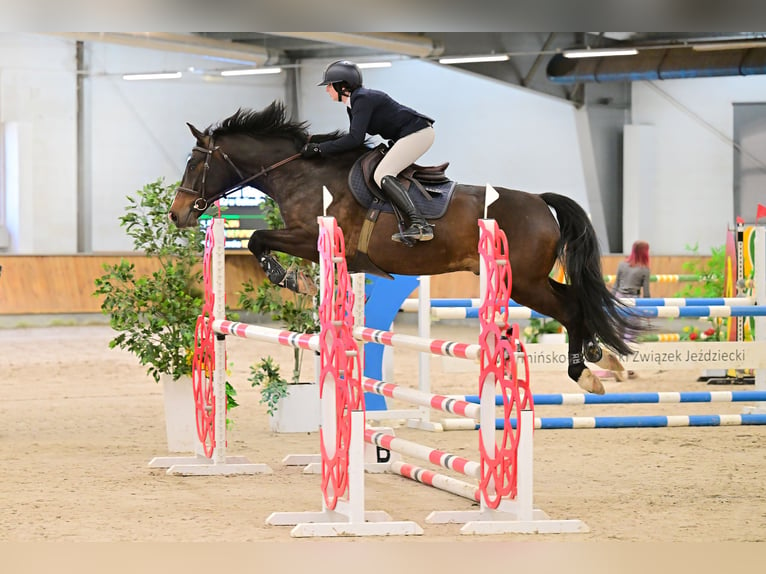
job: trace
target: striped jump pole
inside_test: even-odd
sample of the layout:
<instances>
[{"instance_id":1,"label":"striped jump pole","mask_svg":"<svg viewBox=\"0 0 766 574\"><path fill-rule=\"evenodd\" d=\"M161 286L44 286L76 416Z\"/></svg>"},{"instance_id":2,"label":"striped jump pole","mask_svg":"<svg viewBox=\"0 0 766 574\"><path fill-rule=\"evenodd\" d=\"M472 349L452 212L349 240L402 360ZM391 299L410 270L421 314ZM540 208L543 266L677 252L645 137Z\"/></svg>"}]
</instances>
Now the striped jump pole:
<instances>
[{"instance_id":1,"label":"striped jump pole","mask_svg":"<svg viewBox=\"0 0 766 574\"><path fill-rule=\"evenodd\" d=\"M482 472L482 464L465 458L391 435L371 429L366 429L364 439L370 444L395 452L420 459L475 479L480 480Z\"/></svg>"},{"instance_id":2,"label":"striped jump pole","mask_svg":"<svg viewBox=\"0 0 766 574\"><path fill-rule=\"evenodd\" d=\"M719 298L620 298L621 302L627 306L654 307L722 306L733 306L754 305L754 297L721 297ZM431 309L458 308L478 308L480 304L480 299L474 298L442 298L438 299L431 299ZM401 306L402 312L413 312L418 311L418 299L407 299ZM508 304L509 307L524 307L511 299Z\"/></svg>"},{"instance_id":3,"label":"striped jump pole","mask_svg":"<svg viewBox=\"0 0 766 574\"><path fill-rule=\"evenodd\" d=\"M654 342L678 342L682 341L680 333L653 333L651 334L647 334L636 337L635 342L639 343Z\"/></svg>"},{"instance_id":4,"label":"striped jump pole","mask_svg":"<svg viewBox=\"0 0 766 574\"><path fill-rule=\"evenodd\" d=\"M737 317L766 316L766 306L750 305L697 305L693 306L636 306L622 312L646 318L667 318L690 317L702 318L707 317ZM479 317L479 309L472 307L465 308L438 308L431 311L433 317L439 319L474 319ZM530 319L535 318L544 319L549 317L526 307L512 307L507 310L508 319ZM496 321L500 321L500 317L496 317Z\"/></svg>"},{"instance_id":5,"label":"striped jump pole","mask_svg":"<svg viewBox=\"0 0 766 574\"><path fill-rule=\"evenodd\" d=\"M666 283L689 282L702 281L702 276L695 274L655 274L650 276L650 282ZM603 280L607 283L613 283L616 279L616 275L605 275Z\"/></svg>"},{"instance_id":6,"label":"striped jump pole","mask_svg":"<svg viewBox=\"0 0 766 574\"><path fill-rule=\"evenodd\" d=\"M480 493L478 488L474 485L437 472L432 471L416 465L399 461L392 461L390 467L391 471L401 476L421 483L468 499L476 502L480 502Z\"/></svg>"},{"instance_id":7,"label":"striped jump pole","mask_svg":"<svg viewBox=\"0 0 766 574\"><path fill-rule=\"evenodd\" d=\"M729 426L762 425L766 424L766 414L752 413L748 414L673 415L570 417L547 417L535 418L534 429L629 428L700 426ZM636 393L615 393L600 395L573 393L551 394L534 394L535 406L606 404L713 403L751 402L766 401L766 391L700 391L698 392L658 392ZM458 395L451 398L475 404L480 401L479 395ZM505 418L496 418L496 429L503 429L505 424ZM502 396L496 396L496 404L502 405ZM510 418L511 426L516 427L516 418Z\"/></svg>"},{"instance_id":8,"label":"striped jump pole","mask_svg":"<svg viewBox=\"0 0 766 574\"><path fill-rule=\"evenodd\" d=\"M692 317L737 317L766 316L766 305L762 306L758 305L741 305L737 306L723 305L709 305L705 306L671 307L636 307L630 310L630 313L639 316L650 318L654 317L663 318Z\"/></svg>"},{"instance_id":9,"label":"striped jump pole","mask_svg":"<svg viewBox=\"0 0 766 574\"><path fill-rule=\"evenodd\" d=\"M353 329L354 337L361 341L377 343L393 347L402 347L421 352L425 352L437 355L475 360L479 360L480 345L447 341L438 339L431 339L358 326Z\"/></svg>"},{"instance_id":10,"label":"striped jump pole","mask_svg":"<svg viewBox=\"0 0 766 574\"><path fill-rule=\"evenodd\" d=\"M318 352L320 348L320 340L319 335L293 332L268 327L225 320L214 320L212 324L214 332L224 335L229 335L237 337L271 343Z\"/></svg>"},{"instance_id":11,"label":"striped jump pole","mask_svg":"<svg viewBox=\"0 0 766 574\"><path fill-rule=\"evenodd\" d=\"M541 394L534 394L533 399L536 406L549 405L623 404L693 403L721 403L766 401L766 391L693 391L689 392L648 392L626 393L609 393L602 395L579 393ZM449 397L458 402L463 401L466 403L477 404L481 401L479 395L453 395ZM497 395L495 399L496 405L502 405L502 396Z\"/></svg>"},{"instance_id":12,"label":"striped jump pole","mask_svg":"<svg viewBox=\"0 0 766 574\"><path fill-rule=\"evenodd\" d=\"M362 383L364 391L415 404L448 413L476 419L480 419L480 407L476 404L466 401L442 395L425 393L421 391L389 383L368 378L363 378ZM502 404L502 396L499 403Z\"/></svg>"},{"instance_id":13,"label":"striped jump pole","mask_svg":"<svg viewBox=\"0 0 766 574\"><path fill-rule=\"evenodd\" d=\"M646 428L673 427L705 427L766 425L766 414L755 413L753 414L731 414L673 415L663 416L659 415L635 416L559 417L549 417L535 418L534 429L561 429ZM496 429L502 429L505 425L505 420L499 417L496 421ZM516 418L510 419L512 426L516 427Z\"/></svg>"},{"instance_id":14,"label":"striped jump pole","mask_svg":"<svg viewBox=\"0 0 766 574\"><path fill-rule=\"evenodd\" d=\"M627 306L642 307L689 307L712 306L726 306L735 307L753 305L755 301L750 297L723 297L719 298L620 298L620 301Z\"/></svg>"}]
</instances>

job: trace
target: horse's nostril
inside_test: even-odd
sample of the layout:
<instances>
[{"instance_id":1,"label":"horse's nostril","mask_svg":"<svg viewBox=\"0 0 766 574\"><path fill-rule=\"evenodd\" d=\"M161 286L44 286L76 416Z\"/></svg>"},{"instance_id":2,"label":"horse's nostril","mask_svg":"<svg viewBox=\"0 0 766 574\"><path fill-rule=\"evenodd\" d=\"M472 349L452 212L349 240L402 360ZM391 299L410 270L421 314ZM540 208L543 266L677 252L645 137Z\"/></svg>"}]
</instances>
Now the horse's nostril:
<instances>
[{"instance_id":1,"label":"horse's nostril","mask_svg":"<svg viewBox=\"0 0 766 574\"><path fill-rule=\"evenodd\" d=\"M168 215L169 219L173 222L177 222L177 217L173 212L169 212Z\"/></svg>"}]
</instances>

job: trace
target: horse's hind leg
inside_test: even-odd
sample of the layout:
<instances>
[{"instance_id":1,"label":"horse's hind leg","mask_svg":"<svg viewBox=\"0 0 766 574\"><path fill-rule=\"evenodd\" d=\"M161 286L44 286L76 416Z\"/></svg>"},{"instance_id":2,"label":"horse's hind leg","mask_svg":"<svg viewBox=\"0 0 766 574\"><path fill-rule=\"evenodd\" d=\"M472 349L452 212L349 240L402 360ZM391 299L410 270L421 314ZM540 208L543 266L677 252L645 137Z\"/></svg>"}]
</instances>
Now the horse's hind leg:
<instances>
[{"instance_id":1,"label":"horse's hind leg","mask_svg":"<svg viewBox=\"0 0 766 574\"><path fill-rule=\"evenodd\" d=\"M584 355L586 360L595 364L603 369L615 372L615 376L620 380L621 375L617 373L624 372L624 367L617 356L608 349L602 348L594 338L585 339L584 348Z\"/></svg>"},{"instance_id":2,"label":"horse's hind leg","mask_svg":"<svg viewBox=\"0 0 766 574\"><path fill-rule=\"evenodd\" d=\"M596 394L604 394L605 390L599 377L585 365L586 355L583 344L585 340L581 332L582 327L574 321L565 326L569 335L569 359L568 374L583 390Z\"/></svg>"},{"instance_id":3,"label":"horse's hind leg","mask_svg":"<svg viewBox=\"0 0 766 574\"><path fill-rule=\"evenodd\" d=\"M586 366L585 361L592 359L594 350L587 348L589 356L584 352L584 342L594 340L593 335L587 332L582 316L582 312L578 303L568 286L551 280L546 277L544 281L532 288L518 290L515 284L513 295L515 300L557 320L566 328L569 340L568 347L568 376L584 390L596 394L604 394L604 388L598 376Z\"/></svg>"}]
</instances>

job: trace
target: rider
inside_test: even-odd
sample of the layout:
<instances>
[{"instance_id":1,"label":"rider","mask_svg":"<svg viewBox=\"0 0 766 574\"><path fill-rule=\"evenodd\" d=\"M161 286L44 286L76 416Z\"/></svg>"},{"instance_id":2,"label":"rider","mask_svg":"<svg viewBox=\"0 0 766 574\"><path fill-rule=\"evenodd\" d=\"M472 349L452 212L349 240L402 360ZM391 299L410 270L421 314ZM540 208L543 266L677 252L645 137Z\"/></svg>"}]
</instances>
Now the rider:
<instances>
[{"instance_id":1,"label":"rider","mask_svg":"<svg viewBox=\"0 0 766 574\"><path fill-rule=\"evenodd\" d=\"M331 98L346 105L350 121L349 133L335 140L318 143L309 142L301 150L302 157L307 158L338 153L359 147L364 143L365 134L378 135L394 142L380 162L373 175L374 182L383 190L394 205L410 219L410 227L392 236L393 241L403 242L403 238L427 242L433 238L433 229L413 203L405 188L396 178L400 172L423 155L432 145L435 135L432 125L434 120L397 102L384 92L363 87L362 75L358 65L346 60L339 60L328 65L324 72L323 80L317 85L326 86L326 91Z\"/></svg>"}]
</instances>

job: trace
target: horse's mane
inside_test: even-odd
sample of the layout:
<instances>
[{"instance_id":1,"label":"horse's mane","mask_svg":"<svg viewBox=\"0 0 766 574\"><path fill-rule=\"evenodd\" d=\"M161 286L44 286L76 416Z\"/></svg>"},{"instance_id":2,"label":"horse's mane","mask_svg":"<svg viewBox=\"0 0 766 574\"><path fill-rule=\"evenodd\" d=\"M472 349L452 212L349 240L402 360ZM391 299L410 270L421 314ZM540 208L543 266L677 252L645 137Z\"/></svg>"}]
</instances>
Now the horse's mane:
<instances>
[{"instance_id":1,"label":"horse's mane","mask_svg":"<svg viewBox=\"0 0 766 574\"><path fill-rule=\"evenodd\" d=\"M207 128L206 134L216 136L231 134L248 134L258 136L275 136L292 138L300 147L306 143L310 137L312 142L319 142L336 139L344 133L338 130L325 134L310 134L308 130L309 124L305 122L299 122L288 118L283 102L275 101L261 111L243 108L239 108L233 115L226 118L217 124Z\"/></svg>"}]
</instances>

